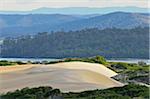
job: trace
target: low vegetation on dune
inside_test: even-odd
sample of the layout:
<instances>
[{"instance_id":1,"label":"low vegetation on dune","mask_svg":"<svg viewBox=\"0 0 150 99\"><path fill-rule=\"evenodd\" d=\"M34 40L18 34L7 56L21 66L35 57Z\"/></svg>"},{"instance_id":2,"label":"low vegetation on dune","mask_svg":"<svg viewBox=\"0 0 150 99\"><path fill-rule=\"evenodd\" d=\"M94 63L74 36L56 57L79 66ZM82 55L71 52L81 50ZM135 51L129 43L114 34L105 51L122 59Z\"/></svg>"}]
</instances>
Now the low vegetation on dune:
<instances>
[{"instance_id":1,"label":"low vegetation on dune","mask_svg":"<svg viewBox=\"0 0 150 99\"><path fill-rule=\"evenodd\" d=\"M149 97L149 88L145 86L141 85L130 84L122 87L118 87L112 88L101 90L94 90L81 92L75 93L72 92L66 93L61 92L59 89L54 89L51 87L45 86L47 87L30 88L24 88L20 90L16 90L15 92L9 92L5 94L1 95L1 99L134 99L132 98L139 99L148 99Z\"/></svg>"},{"instance_id":2,"label":"low vegetation on dune","mask_svg":"<svg viewBox=\"0 0 150 99\"><path fill-rule=\"evenodd\" d=\"M95 57L83 58L67 58L57 61L48 62L50 61L44 61L41 63L48 64L52 64L64 62L71 62L78 61L82 62L95 63L106 65L108 65L109 64L103 56L93 56Z\"/></svg>"},{"instance_id":3,"label":"low vegetation on dune","mask_svg":"<svg viewBox=\"0 0 150 99\"><path fill-rule=\"evenodd\" d=\"M27 63L19 61L14 62L3 60L0 61L0 66L6 66L19 65L27 64Z\"/></svg>"},{"instance_id":4,"label":"low vegetation on dune","mask_svg":"<svg viewBox=\"0 0 150 99\"><path fill-rule=\"evenodd\" d=\"M134 82L135 83L141 83L150 85L149 84L149 68L150 66L145 64L145 65L138 64L124 63L119 62L117 63L110 63L110 65L108 67L113 70L117 72L119 74L114 77L113 78L121 82L126 83Z\"/></svg>"},{"instance_id":5,"label":"low vegetation on dune","mask_svg":"<svg viewBox=\"0 0 150 99\"><path fill-rule=\"evenodd\" d=\"M77 61L87 62L92 63L97 63L101 64L106 65L108 64L105 58L101 56L94 56L96 57L86 58L68 58L64 59L64 62L68 62Z\"/></svg>"},{"instance_id":6,"label":"low vegetation on dune","mask_svg":"<svg viewBox=\"0 0 150 99\"><path fill-rule=\"evenodd\" d=\"M12 65L16 65L16 63L3 60L1 61L0 62L0 66L7 66Z\"/></svg>"}]
</instances>

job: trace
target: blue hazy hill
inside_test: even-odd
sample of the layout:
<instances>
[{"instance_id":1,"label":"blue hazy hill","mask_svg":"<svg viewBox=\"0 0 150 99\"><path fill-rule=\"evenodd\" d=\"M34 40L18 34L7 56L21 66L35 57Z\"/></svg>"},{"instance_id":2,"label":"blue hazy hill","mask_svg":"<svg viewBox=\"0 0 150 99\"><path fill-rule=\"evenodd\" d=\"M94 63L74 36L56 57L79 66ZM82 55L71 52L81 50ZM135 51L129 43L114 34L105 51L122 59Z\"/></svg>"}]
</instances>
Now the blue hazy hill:
<instances>
[{"instance_id":1,"label":"blue hazy hill","mask_svg":"<svg viewBox=\"0 0 150 99\"><path fill-rule=\"evenodd\" d=\"M147 13L150 11L146 8L132 7L113 7L97 8L81 7L74 7L58 8L51 8L44 7L36 9L35 9L28 11L0 11L0 14L57 14L55 13L64 14L83 14L81 15L85 14L83 15L88 14L103 14L110 13L118 11L127 12L142 13Z\"/></svg>"},{"instance_id":2,"label":"blue hazy hill","mask_svg":"<svg viewBox=\"0 0 150 99\"><path fill-rule=\"evenodd\" d=\"M54 14L35 14L19 15L15 14L11 15L0 14L0 37L6 37L10 36L10 37L14 36L18 36L30 34L31 35L40 32L60 31L62 30L65 31L76 30L80 30L86 28L97 28L101 29L108 28L120 28L124 29L125 28L144 27L148 27L149 25L149 14L145 13L136 13L118 12L114 12L107 14L99 15L93 14L95 15L72 15Z\"/></svg>"}]
</instances>

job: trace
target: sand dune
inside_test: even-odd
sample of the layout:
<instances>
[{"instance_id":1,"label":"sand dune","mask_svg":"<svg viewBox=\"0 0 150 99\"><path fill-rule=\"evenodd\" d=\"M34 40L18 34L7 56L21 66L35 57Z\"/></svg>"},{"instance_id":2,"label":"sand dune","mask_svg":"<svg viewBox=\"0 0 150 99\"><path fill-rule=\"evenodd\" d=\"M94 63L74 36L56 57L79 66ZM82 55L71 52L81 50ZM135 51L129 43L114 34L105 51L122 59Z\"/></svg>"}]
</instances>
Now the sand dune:
<instances>
[{"instance_id":1,"label":"sand dune","mask_svg":"<svg viewBox=\"0 0 150 99\"><path fill-rule=\"evenodd\" d=\"M113 76L117 75L117 73L109 69L105 66L101 64L92 63L82 62L65 62L63 63L59 63L54 65L55 67L59 67L69 69L77 69L88 70L102 74L109 77L113 77Z\"/></svg>"},{"instance_id":2,"label":"sand dune","mask_svg":"<svg viewBox=\"0 0 150 99\"><path fill-rule=\"evenodd\" d=\"M34 66L27 69L20 70L16 71L1 73L0 76L0 92L4 92L11 91L22 88L27 87L49 86L51 86L55 88L58 88L65 92L72 91L81 91L95 89L101 89L108 88L112 87L123 86L123 84L110 78L112 75L116 75L116 73L110 70L104 66L102 65L90 63L80 62L70 62L66 63L62 63L47 65Z\"/></svg>"},{"instance_id":3,"label":"sand dune","mask_svg":"<svg viewBox=\"0 0 150 99\"><path fill-rule=\"evenodd\" d=\"M0 74L2 73L15 72L13 71L25 70L31 68L35 66L41 66L38 64L26 64L24 65L20 65L6 66L0 66Z\"/></svg>"}]
</instances>

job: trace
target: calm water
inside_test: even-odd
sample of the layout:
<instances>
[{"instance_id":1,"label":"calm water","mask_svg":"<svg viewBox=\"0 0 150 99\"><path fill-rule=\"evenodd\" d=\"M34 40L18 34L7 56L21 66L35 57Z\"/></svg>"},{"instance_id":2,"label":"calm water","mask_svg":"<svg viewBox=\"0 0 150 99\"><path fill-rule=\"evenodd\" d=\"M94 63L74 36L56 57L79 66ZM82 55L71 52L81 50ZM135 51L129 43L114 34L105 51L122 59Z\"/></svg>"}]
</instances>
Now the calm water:
<instances>
[{"instance_id":1,"label":"calm water","mask_svg":"<svg viewBox=\"0 0 150 99\"><path fill-rule=\"evenodd\" d=\"M29 62L27 61L35 62L40 61L38 62L47 61L57 61L62 59L57 59L43 58L0 58L0 60L14 61L16 61ZM150 64L150 59L110 59L106 61L111 62L119 62L132 63L139 63L137 62L142 61L148 64Z\"/></svg>"},{"instance_id":2,"label":"calm water","mask_svg":"<svg viewBox=\"0 0 150 99\"><path fill-rule=\"evenodd\" d=\"M141 62L141 61L146 63L146 64L150 65L150 59L111 59L106 61L111 62L118 62L131 63L136 63Z\"/></svg>"},{"instance_id":3,"label":"calm water","mask_svg":"<svg viewBox=\"0 0 150 99\"><path fill-rule=\"evenodd\" d=\"M14 62L15 61L19 61L26 62L30 61L32 62L36 62L39 61L37 62L48 61L57 61L61 59L57 59L43 58L0 58L0 60L5 60Z\"/></svg>"}]
</instances>

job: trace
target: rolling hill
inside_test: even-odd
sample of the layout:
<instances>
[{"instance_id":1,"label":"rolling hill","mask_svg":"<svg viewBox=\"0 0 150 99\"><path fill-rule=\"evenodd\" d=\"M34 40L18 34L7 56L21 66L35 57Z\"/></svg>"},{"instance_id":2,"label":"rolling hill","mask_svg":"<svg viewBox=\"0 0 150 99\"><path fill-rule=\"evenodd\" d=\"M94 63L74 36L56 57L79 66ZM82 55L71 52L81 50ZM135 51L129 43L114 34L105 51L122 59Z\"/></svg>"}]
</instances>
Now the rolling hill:
<instances>
[{"instance_id":1,"label":"rolling hill","mask_svg":"<svg viewBox=\"0 0 150 99\"><path fill-rule=\"evenodd\" d=\"M20 15L16 15L18 14L12 15L7 15L1 14L0 17L0 34L1 34L0 36L5 37L10 36L25 35L30 33L34 34L36 32L40 32L45 31L45 26L47 26L46 31L48 30L48 27L59 24L67 22L76 20L80 19L79 17L75 17L71 15L52 14L51 15L45 14L36 14Z\"/></svg>"},{"instance_id":2,"label":"rolling hill","mask_svg":"<svg viewBox=\"0 0 150 99\"><path fill-rule=\"evenodd\" d=\"M129 28L127 29L132 28L140 26L141 27L145 27L149 26L149 20L150 18L148 14L131 13L121 12L113 12L115 13L111 13L103 15L90 18L86 19L78 20L72 22L64 23L62 26L62 24L57 26L57 27L62 28L65 30L77 30L87 28L97 28L101 29L108 28L122 28L122 29L127 28ZM54 29L56 29L55 27Z\"/></svg>"},{"instance_id":3,"label":"rolling hill","mask_svg":"<svg viewBox=\"0 0 150 99\"><path fill-rule=\"evenodd\" d=\"M39 32L62 31L60 30L66 31L75 30L79 30L87 28L97 28L101 29L110 28L122 28L122 29L126 28L143 27L149 26L149 14L139 13L134 13L118 12L114 12L112 13L101 15L86 15L88 16L82 15L69 15L53 14L47 15L49 14L38 14L20 15L5 15L1 14L0 17L0 37L6 37L10 36L11 37L23 35L31 34L31 35Z\"/></svg>"}]
</instances>

